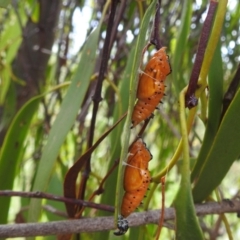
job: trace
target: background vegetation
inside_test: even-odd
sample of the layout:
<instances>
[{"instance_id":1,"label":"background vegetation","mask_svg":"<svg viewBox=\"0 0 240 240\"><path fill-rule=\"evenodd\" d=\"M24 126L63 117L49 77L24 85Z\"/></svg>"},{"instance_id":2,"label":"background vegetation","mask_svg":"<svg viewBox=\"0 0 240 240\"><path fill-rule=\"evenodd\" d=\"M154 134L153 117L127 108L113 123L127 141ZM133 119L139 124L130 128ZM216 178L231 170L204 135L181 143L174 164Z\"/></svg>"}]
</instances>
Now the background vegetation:
<instances>
[{"instance_id":1,"label":"background vegetation","mask_svg":"<svg viewBox=\"0 0 240 240\"><path fill-rule=\"evenodd\" d=\"M71 204L66 205L55 201L20 197L16 198L13 192L0 198L0 224L62 220L75 215L86 217L113 216L113 205L118 209L121 200L123 163L126 159L128 145L139 133L140 127L130 130L130 113L109 135L107 131L127 112L131 113L135 98L135 94L141 62L146 63L156 49L152 45L142 58L142 50L151 39L157 1L60 1L29 0L25 1L1 1L0 18L0 140L1 145L0 160L0 194L4 195L4 189L24 192L39 191L55 195L82 199L102 204L99 209L80 205L76 211ZM240 53L240 2L235 0L203 1L162 1L160 10L159 35L162 46L166 46L173 72L166 79L166 95L159 109L155 111L142 136L153 156L149 167L153 180L148 195L139 211L162 208L161 178L165 175L165 207L176 207L177 221L166 222L161 234L161 239L194 239L223 239L239 239L239 220L235 214L223 215L213 215L196 218L193 204L211 200L219 202L226 198L234 201L239 198L239 193L240 115L239 67ZM131 228L129 232L120 239L153 239L157 230L157 225L149 225ZM117 239L110 231L81 234L81 239ZM198 99L198 104L193 108L186 102L189 108L185 108L185 95L191 99ZM52 235L43 239L56 239ZM93 145L98 141L99 145Z\"/></svg>"}]
</instances>

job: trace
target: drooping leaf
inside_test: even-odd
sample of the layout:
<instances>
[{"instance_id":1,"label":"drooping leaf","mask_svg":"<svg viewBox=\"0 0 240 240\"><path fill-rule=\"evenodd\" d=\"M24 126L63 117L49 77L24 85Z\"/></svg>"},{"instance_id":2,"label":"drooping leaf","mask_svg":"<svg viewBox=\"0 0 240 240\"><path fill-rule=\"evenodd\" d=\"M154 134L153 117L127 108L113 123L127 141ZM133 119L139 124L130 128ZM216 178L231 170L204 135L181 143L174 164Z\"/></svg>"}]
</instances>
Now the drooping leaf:
<instances>
[{"instance_id":1,"label":"drooping leaf","mask_svg":"<svg viewBox=\"0 0 240 240\"><path fill-rule=\"evenodd\" d=\"M42 156L38 166L36 177L33 188L34 191L44 191L46 188L49 180L60 148L77 115L79 108L82 103L87 90L90 83L90 78L93 72L99 34L101 24L99 24L98 28L93 31L86 42L86 44L81 54L81 58L78 67L71 83L65 97L64 97L60 111L53 125L49 135L47 144L44 146ZM41 204L40 200L33 199L30 204L29 217L29 221L37 221L40 214Z\"/></svg>"},{"instance_id":2,"label":"drooping leaf","mask_svg":"<svg viewBox=\"0 0 240 240\"><path fill-rule=\"evenodd\" d=\"M195 202L201 202L219 185L233 163L239 156L240 152L240 123L240 114L239 110L240 102L240 91L239 89L236 95L225 114L214 140L208 155L202 169L200 173L197 181L193 190L193 196Z\"/></svg>"},{"instance_id":3,"label":"drooping leaf","mask_svg":"<svg viewBox=\"0 0 240 240\"><path fill-rule=\"evenodd\" d=\"M66 175L65 177L64 184L64 196L66 197L75 199L76 197L76 189L77 179L78 175L82 168L90 157L92 153L104 139L124 118L126 115L125 113L116 123L101 136L91 148L87 150L87 152L82 155L74 164L69 170ZM76 212L75 211L75 206L72 204L66 203L66 206L68 214L70 218L73 218Z\"/></svg>"}]
</instances>

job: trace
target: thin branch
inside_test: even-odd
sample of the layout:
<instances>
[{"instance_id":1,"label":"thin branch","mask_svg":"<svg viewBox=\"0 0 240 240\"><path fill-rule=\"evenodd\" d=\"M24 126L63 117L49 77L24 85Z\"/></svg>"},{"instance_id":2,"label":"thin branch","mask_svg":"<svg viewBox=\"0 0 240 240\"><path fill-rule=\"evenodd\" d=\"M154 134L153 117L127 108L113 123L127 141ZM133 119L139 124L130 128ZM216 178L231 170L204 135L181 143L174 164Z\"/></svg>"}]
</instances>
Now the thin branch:
<instances>
[{"instance_id":1,"label":"thin branch","mask_svg":"<svg viewBox=\"0 0 240 240\"><path fill-rule=\"evenodd\" d=\"M91 148L93 143L94 136L94 132L99 104L102 99L101 94L102 90L102 86L105 75L107 69L110 52L109 46L111 38L115 15L118 4L118 0L113 0L112 2L110 16L109 14L109 19L107 27L106 36L104 43L102 57L99 73L97 82L95 90L95 92L92 98L93 102L93 107L92 116L89 134L88 143L87 142L88 148ZM87 183L88 178L91 171L91 164L90 166L91 155L85 165L81 179L79 189L78 199L84 199L85 191Z\"/></svg>"},{"instance_id":2,"label":"thin branch","mask_svg":"<svg viewBox=\"0 0 240 240\"><path fill-rule=\"evenodd\" d=\"M47 199L51 200L56 201L67 203L80 205L86 207L103 210L110 212L114 212L114 207L107 205L101 204L97 204L92 202L88 202L83 200L79 200L70 198L63 197L50 194L37 191L38 192L27 192L15 191L7 190L3 190L1 191L0 192L0 196L7 196L11 197L16 196L27 198L36 198Z\"/></svg>"},{"instance_id":3,"label":"thin branch","mask_svg":"<svg viewBox=\"0 0 240 240\"><path fill-rule=\"evenodd\" d=\"M115 229L114 221L114 217L98 217L94 218L83 218L78 220L56 221L58 222L37 223L16 224L6 225L0 225L0 237L13 237L42 236L51 235L71 233L94 232L103 231L107 231ZM211 202L196 205L196 213L198 216L203 215L213 214L232 213L236 213L240 211L240 201L236 200L232 201L228 200L229 201L222 201L221 203ZM137 226L149 224L158 224L159 222L160 213L159 209L140 213L132 213L128 219L129 226ZM172 208L165 209L164 220L173 220L175 217L175 210Z\"/></svg>"},{"instance_id":4,"label":"thin branch","mask_svg":"<svg viewBox=\"0 0 240 240\"><path fill-rule=\"evenodd\" d=\"M112 49L113 44L116 39L115 40L117 33L117 29L121 20L122 21L123 17L124 19L124 12L126 8L126 4L127 0L123 0L119 2L119 11L118 9L117 13L115 17L114 24L112 28L111 38L109 44L109 49Z\"/></svg>"},{"instance_id":5,"label":"thin branch","mask_svg":"<svg viewBox=\"0 0 240 240\"><path fill-rule=\"evenodd\" d=\"M47 212L51 213L56 216L59 216L63 218L67 219L69 218L67 213L63 211L59 210L56 208L48 204L44 205L43 204L42 209L45 210ZM22 222L15 222L17 223L21 223ZM25 222L23 219L22 223L24 222ZM20 212L21 214L21 210L22 210L21 208ZM26 210L29 210L29 206L28 209Z\"/></svg>"},{"instance_id":6,"label":"thin branch","mask_svg":"<svg viewBox=\"0 0 240 240\"><path fill-rule=\"evenodd\" d=\"M206 48L208 41L209 36L211 32L211 29L214 18L215 13L218 3L214 1L210 1L210 4L206 19L203 26L202 32L200 37L199 44L196 56L196 58L192 71L188 88L185 97L185 104L189 109L197 105L198 101L196 97L195 96L195 92L197 88L197 85L199 76L203 61Z\"/></svg>"},{"instance_id":7,"label":"thin branch","mask_svg":"<svg viewBox=\"0 0 240 240\"><path fill-rule=\"evenodd\" d=\"M88 201L91 202L97 194L98 195L99 195L103 193L104 192L104 188L103 186L106 181L108 178L112 173L118 165L119 164L119 160L120 159L116 160L112 167L110 169L100 183L98 188L93 192L91 196L90 196ZM79 212L74 216L77 218L79 217L77 216L81 216L83 211L85 210L85 209L84 205ZM111 212L114 212L114 208L112 206L113 211Z\"/></svg>"},{"instance_id":8,"label":"thin branch","mask_svg":"<svg viewBox=\"0 0 240 240\"><path fill-rule=\"evenodd\" d=\"M154 21L151 37L150 41L151 43L151 44L155 45L156 49L159 50L162 46L161 40L160 37L160 12L161 4L161 0L158 0L158 2L156 6L156 11Z\"/></svg>"}]
</instances>

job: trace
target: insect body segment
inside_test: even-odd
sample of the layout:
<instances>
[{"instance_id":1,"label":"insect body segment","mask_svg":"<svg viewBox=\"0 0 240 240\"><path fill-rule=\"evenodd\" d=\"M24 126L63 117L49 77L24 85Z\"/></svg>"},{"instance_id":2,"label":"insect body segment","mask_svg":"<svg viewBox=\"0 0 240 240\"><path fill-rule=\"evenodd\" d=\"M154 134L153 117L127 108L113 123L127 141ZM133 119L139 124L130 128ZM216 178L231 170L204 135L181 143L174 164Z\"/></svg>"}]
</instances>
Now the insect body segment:
<instances>
[{"instance_id":1,"label":"insect body segment","mask_svg":"<svg viewBox=\"0 0 240 240\"><path fill-rule=\"evenodd\" d=\"M137 103L134 108L132 119L132 127L136 126L137 124L146 119L150 117L153 112L161 101L161 100L164 95L164 91L165 87L164 84L161 84L161 86L158 91L155 92L152 96L145 99L138 99Z\"/></svg>"},{"instance_id":2,"label":"insect body segment","mask_svg":"<svg viewBox=\"0 0 240 240\"><path fill-rule=\"evenodd\" d=\"M149 118L161 100L164 94L165 87L164 85L164 81L167 75L171 73L171 69L168 57L165 52L166 47L163 47L153 55L153 56L149 61L145 68L144 72L140 75L138 87L137 92L137 96L138 100L134 108L132 116L132 127L136 126L140 122Z\"/></svg>"},{"instance_id":3,"label":"insect body segment","mask_svg":"<svg viewBox=\"0 0 240 240\"><path fill-rule=\"evenodd\" d=\"M150 183L151 178L150 173L148 169L148 164L152 157L151 153L150 153L145 144L141 138L137 139L130 147L127 163L125 170L124 177L124 184L123 182L125 193L123 197L121 208L121 214L118 219L118 231L113 233L118 236L125 234L128 229L128 222L125 218L131 214L141 203L141 202L144 197Z\"/></svg>"},{"instance_id":4,"label":"insect body segment","mask_svg":"<svg viewBox=\"0 0 240 240\"><path fill-rule=\"evenodd\" d=\"M120 236L126 233L129 227L128 222L127 220L120 215L118 217L118 221L117 225L118 227L118 231L117 231L113 233L117 236Z\"/></svg>"},{"instance_id":5,"label":"insect body segment","mask_svg":"<svg viewBox=\"0 0 240 240\"><path fill-rule=\"evenodd\" d=\"M133 143L130 147L129 155L127 163L128 164L125 169L124 178L124 187L125 193L123 197L121 209L121 214L125 219L129 215L139 206L141 202L144 197L150 183L150 173L148 169L148 162L152 159L152 155L146 147L143 141L139 138L138 140Z\"/></svg>"}]
</instances>

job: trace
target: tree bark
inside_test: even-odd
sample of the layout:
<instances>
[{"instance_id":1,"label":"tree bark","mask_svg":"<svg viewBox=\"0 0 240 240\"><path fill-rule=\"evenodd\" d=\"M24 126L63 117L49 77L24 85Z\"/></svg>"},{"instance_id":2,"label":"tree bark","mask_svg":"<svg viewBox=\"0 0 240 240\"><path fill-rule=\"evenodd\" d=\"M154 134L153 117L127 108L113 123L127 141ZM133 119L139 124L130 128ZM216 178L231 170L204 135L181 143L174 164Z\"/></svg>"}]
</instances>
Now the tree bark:
<instances>
[{"instance_id":1,"label":"tree bark","mask_svg":"<svg viewBox=\"0 0 240 240\"><path fill-rule=\"evenodd\" d=\"M17 97L17 110L30 98L38 93L38 89L45 77L44 74L46 71L47 64L50 57L52 48L54 41L56 30L56 26L59 18L59 14L62 1L56 0L49 1L47 0L39 0L39 18L38 22L34 22L31 18L29 18L26 25L23 30L23 40L16 57L12 64L14 73L17 77L25 81L26 85L22 86L16 83Z\"/></svg>"}]
</instances>

